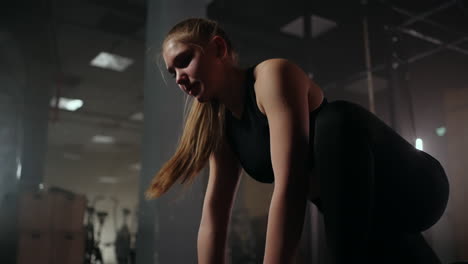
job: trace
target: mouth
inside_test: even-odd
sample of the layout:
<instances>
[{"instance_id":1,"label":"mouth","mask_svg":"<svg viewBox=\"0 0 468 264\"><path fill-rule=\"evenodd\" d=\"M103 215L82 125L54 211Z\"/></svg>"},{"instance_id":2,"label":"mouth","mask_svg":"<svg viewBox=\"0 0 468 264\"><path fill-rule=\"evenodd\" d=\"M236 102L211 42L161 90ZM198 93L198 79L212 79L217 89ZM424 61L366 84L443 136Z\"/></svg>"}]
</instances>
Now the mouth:
<instances>
[{"instance_id":1,"label":"mouth","mask_svg":"<svg viewBox=\"0 0 468 264\"><path fill-rule=\"evenodd\" d=\"M201 89L200 90L200 86L199 82L195 82L192 86L189 87L188 92L191 96L197 96L199 93Z\"/></svg>"}]
</instances>

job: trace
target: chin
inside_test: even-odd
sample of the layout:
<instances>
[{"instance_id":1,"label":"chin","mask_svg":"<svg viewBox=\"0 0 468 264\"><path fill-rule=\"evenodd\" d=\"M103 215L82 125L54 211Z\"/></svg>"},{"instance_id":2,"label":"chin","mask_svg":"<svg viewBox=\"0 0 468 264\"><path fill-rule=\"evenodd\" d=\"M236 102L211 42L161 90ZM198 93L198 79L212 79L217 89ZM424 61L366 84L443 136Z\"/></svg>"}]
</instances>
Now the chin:
<instances>
[{"instance_id":1,"label":"chin","mask_svg":"<svg viewBox=\"0 0 468 264\"><path fill-rule=\"evenodd\" d=\"M205 103L211 101L212 99L204 94L200 94L202 95L200 97L196 97L193 99L195 99L201 103Z\"/></svg>"},{"instance_id":2,"label":"chin","mask_svg":"<svg viewBox=\"0 0 468 264\"><path fill-rule=\"evenodd\" d=\"M195 98L198 102L202 103L206 103L210 101L211 100L208 100L202 97L203 98Z\"/></svg>"}]
</instances>

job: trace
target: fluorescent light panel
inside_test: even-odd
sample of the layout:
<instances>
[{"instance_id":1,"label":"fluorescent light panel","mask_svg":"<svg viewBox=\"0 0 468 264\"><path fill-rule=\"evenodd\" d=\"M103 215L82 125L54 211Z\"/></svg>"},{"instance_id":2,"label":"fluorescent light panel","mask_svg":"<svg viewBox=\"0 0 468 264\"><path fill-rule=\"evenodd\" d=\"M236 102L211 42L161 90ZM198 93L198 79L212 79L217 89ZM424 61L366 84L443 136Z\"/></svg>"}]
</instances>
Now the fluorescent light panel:
<instances>
[{"instance_id":1,"label":"fluorescent light panel","mask_svg":"<svg viewBox=\"0 0 468 264\"><path fill-rule=\"evenodd\" d=\"M316 37L336 27L338 24L334 21L315 15L310 16L312 26L310 30L310 35L315 38ZM300 16L295 19L289 23L280 28L281 32L296 36L304 39L304 16Z\"/></svg>"},{"instance_id":2,"label":"fluorescent light panel","mask_svg":"<svg viewBox=\"0 0 468 264\"><path fill-rule=\"evenodd\" d=\"M92 60L90 64L93 66L116 71L121 72L123 71L129 66L133 63L133 60L129 58L123 57L118 55L105 52L100 52L97 57L96 57Z\"/></svg>"},{"instance_id":3,"label":"fluorescent light panel","mask_svg":"<svg viewBox=\"0 0 468 264\"><path fill-rule=\"evenodd\" d=\"M73 99L61 97L59 99L58 105L59 109L70 111L75 111L82 107L83 105L83 101L79 99ZM53 107L55 107L56 103L56 97L53 97L51 100L50 105Z\"/></svg>"}]
</instances>

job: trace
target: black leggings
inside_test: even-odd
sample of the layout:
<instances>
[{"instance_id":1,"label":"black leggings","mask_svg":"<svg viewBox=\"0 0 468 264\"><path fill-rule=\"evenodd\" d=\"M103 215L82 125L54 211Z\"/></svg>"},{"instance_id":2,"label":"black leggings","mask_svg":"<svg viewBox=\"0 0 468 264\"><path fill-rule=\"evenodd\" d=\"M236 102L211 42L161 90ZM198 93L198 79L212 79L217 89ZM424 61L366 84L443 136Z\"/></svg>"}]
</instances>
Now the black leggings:
<instances>
[{"instance_id":1,"label":"black leggings","mask_svg":"<svg viewBox=\"0 0 468 264\"><path fill-rule=\"evenodd\" d=\"M437 222L444 212L448 201L449 185L444 170L438 161L428 154L415 148L377 117L359 105L342 100L324 104L316 116L313 150L314 162L320 181L321 194L320 199L325 226L327 245L336 264L349 263L441 263L420 233Z\"/></svg>"}]
</instances>

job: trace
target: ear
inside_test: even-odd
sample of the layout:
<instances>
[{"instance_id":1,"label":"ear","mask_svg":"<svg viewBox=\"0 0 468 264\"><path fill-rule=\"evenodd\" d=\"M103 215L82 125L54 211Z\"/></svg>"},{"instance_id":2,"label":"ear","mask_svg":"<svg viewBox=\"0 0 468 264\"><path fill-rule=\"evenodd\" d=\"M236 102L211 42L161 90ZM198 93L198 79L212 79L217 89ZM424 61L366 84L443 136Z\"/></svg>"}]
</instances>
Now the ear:
<instances>
[{"instance_id":1,"label":"ear","mask_svg":"<svg viewBox=\"0 0 468 264\"><path fill-rule=\"evenodd\" d=\"M223 59L228 56L228 46L224 38L221 37L216 35L211 39L211 43L212 43L215 50L215 56L218 58Z\"/></svg>"}]
</instances>

